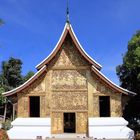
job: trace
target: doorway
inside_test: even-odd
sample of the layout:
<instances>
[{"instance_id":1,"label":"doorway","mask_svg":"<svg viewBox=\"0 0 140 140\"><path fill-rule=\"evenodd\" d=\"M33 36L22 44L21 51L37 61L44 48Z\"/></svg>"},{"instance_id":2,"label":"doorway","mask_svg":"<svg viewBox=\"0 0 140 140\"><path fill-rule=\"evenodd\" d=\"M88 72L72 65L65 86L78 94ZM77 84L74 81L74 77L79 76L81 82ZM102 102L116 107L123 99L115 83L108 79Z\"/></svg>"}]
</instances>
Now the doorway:
<instances>
[{"instance_id":1,"label":"doorway","mask_svg":"<svg viewBox=\"0 0 140 140\"><path fill-rule=\"evenodd\" d=\"M76 131L75 127L76 129L76 122L75 124L76 120L75 113L64 113L64 133L75 133L75 129Z\"/></svg>"},{"instance_id":2,"label":"doorway","mask_svg":"<svg viewBox=\"0 0 140 140\"><path fill-rule=\"evenodd\" d=\"M40 97L38 96L30 96L29 99L30 100L29 105L30 113L30 117L40 117Z\"/></svg>"},{"instance_id":3,"label":"doorway","mask_svg":"<svg viewBox=\"0 0 140 140\"><path fill-rule=\"evenodd\" d=\"M110 97L108 96L99 96L99 103L100 113L100 117L110 117Z\"/></svg>"}]
</instances>

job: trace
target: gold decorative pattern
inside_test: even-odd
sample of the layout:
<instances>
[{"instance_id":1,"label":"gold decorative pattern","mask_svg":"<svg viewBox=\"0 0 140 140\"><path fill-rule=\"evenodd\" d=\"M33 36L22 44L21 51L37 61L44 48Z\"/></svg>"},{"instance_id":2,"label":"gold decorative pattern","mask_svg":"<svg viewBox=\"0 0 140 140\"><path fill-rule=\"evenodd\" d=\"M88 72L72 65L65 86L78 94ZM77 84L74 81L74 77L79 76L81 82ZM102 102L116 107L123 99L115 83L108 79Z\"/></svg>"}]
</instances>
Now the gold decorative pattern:
<instances>
[{"instance_id":1,"label":"gold decorative pattern","mask_svg":"<svg viewBox=\"0 0 140 140\"><path fill-rule=\"evenodd\" d=\"M26 97L23 97L19 96L18 99L18 117L28 117L29 114L28 109L28 100L29 102L28 97L24 96Z\"/></svg>"},{"instance_id":2,"label":"gold decorative pattern","mask_svg":"<svg viewBox=\"0 0 140 140\"><path fill-rule=\"evenodd\" d=\"M54 70L52 76L52 89L87 89L86 76L85 70Z\"/></svg>"},{"instance_id":3,"label":"gold decorative pattern","mask_svg":"<svg viewBox=\"0 0 140 140\"><path fill-rule=\"evenodd\" d=\"M87 93L85 92L54 92L52 95L51 109L54 110L85 110L89 109L87 107Z\"/></svg>"},{"instance_id":4,"label":"gold decorative pattern","mask_svg":"<svg viewBox=\"0 0 140 140\"><path fill-rule=\"evenodd\" d=\"M51 129L53 134L59 134L63 133L63 113L57 112L52 112L51 115L52 120L50 121L52 121L51 126L52 126Z\"/></svg>"},{"instance_id":5,"label":"gold decorative pattern","mask_svg":"<svg viewBox=\"0 0 140 140\"><path fill-rule=\"evenodd\" d=\"M92 108L93 116L91 117L99 117L99 97L95 95L95 97L93 94L93 110Z\"/></svg>"},{"instance_id":6,"label":"gold decorative pattern","mask_svg":"<svg viewBox=\"0 0 140 140\"><path fill-rule=\"evenodd\" d=\"M31 93L36 94L40 93L45 92L45 73L43 74L35 81L34 82L34 83L22 91L26 94L28 93L29 94L33 94Z\"/></svg>"},{"instance_id":7,"label":"gold decorative pattern","mask_svg":"<svg viewBox=\"0 0 140 140\"><path fill-rule=\"evenodd\" d=\"M76 116L77 121L76 124L77 128L75 129L77 129L77 133L83 133L81 134L87 133L87 122L88 118L87 113L79 112L81 113L77 113Z\"/></svg>"},{"instance_id":8,"label":"gold decorative pattern","mask_svg":"<svg viewBox=\"0 0 140 140\"><path fill-rule=\"evenodd\" d=\"M63 44L63 45L59 51L56 55L55 58L54 57L50 63L50 66L56 66L54 67L63 66L87 66L88 64L87 60L85 60L76 47L72 41L71 38L67 38Z\"/></svg>"},{"instance_id":9,"label":"gold decorative pattern","mask_svg":"<svg viewBox=\"0 0 140 140\"><path fill-rule=\"evenodd\" d=\"M45 96L40 96L40 109L41 107L40 112L40 116L42 117L46 117L46 106L45 108L46 105L45 100Z\"/></svg>"}]
</instances>

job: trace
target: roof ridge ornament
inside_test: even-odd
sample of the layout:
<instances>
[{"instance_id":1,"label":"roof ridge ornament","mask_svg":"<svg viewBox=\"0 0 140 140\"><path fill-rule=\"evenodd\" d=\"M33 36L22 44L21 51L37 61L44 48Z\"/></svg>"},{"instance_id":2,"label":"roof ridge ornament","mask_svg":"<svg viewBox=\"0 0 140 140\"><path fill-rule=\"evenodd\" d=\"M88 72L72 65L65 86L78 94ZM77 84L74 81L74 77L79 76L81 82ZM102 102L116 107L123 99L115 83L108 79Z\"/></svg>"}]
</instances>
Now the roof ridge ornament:
<instances>
[{"instance_id":1,"label":"roof ridge ornament","mask_svg":"<svg viewBox=\"0 0 140 140\"><path fill-rule=\"evenodd\" d=\"M70 22L69 17L69 1L67 0L67 4L66 13L66 21L69 25Z\"/></svg>"}]
</instances>

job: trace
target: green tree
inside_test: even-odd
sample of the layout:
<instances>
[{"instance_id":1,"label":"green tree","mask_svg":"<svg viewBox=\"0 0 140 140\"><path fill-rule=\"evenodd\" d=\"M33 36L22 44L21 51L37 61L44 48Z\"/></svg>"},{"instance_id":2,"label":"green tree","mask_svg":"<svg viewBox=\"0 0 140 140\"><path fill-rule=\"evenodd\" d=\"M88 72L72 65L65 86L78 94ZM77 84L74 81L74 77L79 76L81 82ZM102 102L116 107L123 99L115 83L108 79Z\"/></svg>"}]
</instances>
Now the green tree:
<instances>
[{"instance_id":1,"label":"green tree","mask_svg":"<svg viewBox=\"0 0 140 140\"><path fill-rule=\"evenodd\" d=\"M24 76L23 81L24 82L25 82L29 79L34 75L34 72L32 71L30 71Z\"/></svg>"},{"instance_id":2,"label":"green tree","mask_svg":"<svg viewBox=\"0 0 140 140\"><path fill-rule=\"evenodd\" d=\"M21 71L22 73L22 61L19 59L14 58L10 57L8 61L3 61L1 65L0 81L0 104L2 104L5 100L6 99L2 96L1 92L2 93L6 91L8 91L19 86L25 82L34 75L34 72L33 71L29 71L25 76L22 76Z\"/></svg>"},{"instance_id":3,"label":"green tree","mask_svg":"<svg viewBox=\"0 0 140 140\"><path fill-rule=\"evenodd\" d=\"M3 95L1 94L5 91L4 88L0 86L0 105L2 105L4 103L5 99Z\"/></svg>"},{"instance_id":4,"label":"green tree","mask_svg":"<svg viewBox=\"0 0 140 140\"><path fill-rule=\"evenodd\" d=\"M117 66L116 71L119 78L120 79L121 87L125 88L129 90L137 93L137 95L129 101L127 106L126 107L124 111L124 116L127 120L132 121L133 124L135 122L131 120L140 120L140 31L137 31L136 33L131 39L128 43L128 49L123 58L123 64Z\"/></svg>"},{"instance_id":5,"label":"green tree","mask_svg":"<svg viewBox=\"0 0 140 140\"><path fill-rule=\"evenodd\" d=\"M20 59L12 58L12 57L7 61L3 61L2 64L2 71L0 76L1 78L0 77L1 81L1 84L5 91L11 90L12 89L22 84L23 82L23 78L21 74L22 66L22 61Z\"/></svg>"},{"instance_id":6,"label":"green tree","mask_svg":"<svg viewBox=\"0 0 140 140\"><path fill-rule=\"evenodd\" d=\"M4 103L4 97L2 95L3 92L5 91L2 85L2 78L0 74L0 105ZM4 22L1 18L0 21L0 26L4 24Z\"/></svg>"}]
</instances>

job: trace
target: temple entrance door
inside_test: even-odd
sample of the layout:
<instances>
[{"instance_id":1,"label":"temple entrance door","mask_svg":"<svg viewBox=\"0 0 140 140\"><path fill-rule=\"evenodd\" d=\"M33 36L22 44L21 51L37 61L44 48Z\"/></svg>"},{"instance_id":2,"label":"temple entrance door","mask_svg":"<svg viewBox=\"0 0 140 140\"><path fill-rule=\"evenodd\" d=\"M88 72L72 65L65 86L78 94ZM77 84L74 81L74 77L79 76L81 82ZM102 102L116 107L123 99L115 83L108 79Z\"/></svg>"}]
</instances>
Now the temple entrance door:
<instances>
[{"instance_id":1,"label":"temple entrance door","mask_svg":"<svg viewBox=\"0 0 140 140\"><path fill-rule=\"evenodd\" d=\"M76 124L74 123L76 122L75 113L64 113L64 133L75 133Z\"/></svg>"}]
</instances>

